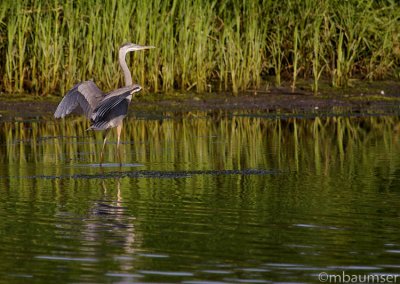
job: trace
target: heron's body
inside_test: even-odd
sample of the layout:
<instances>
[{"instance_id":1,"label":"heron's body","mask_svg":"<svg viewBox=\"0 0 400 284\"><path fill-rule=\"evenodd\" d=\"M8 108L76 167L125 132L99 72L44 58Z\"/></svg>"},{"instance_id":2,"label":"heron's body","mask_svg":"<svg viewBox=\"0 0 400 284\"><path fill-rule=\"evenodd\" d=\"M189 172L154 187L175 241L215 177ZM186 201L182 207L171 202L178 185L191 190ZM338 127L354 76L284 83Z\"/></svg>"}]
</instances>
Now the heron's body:
<instances>
[{"instance_id":1,"label":"heron's body","mask_svg":"<svg viewBox=\"0 0 400 284\"><path fill-rule=\"evenodd\" d=\"M64 97L58 106L54 114L55 118L62 118L74 111L79 111L87 117L91 121L91 125L88 130L107 130L103 145L102 151L100 157L100 161L102 164L104 147L107 139L108 129L117 127L117 148L119 145L121 131L124 117L127 115L129 105L133 95L141 90L140 86L132 83L132 79L131 74L127 66L125 59L127 52L152 48L152 46L141 46L128 43L121 46L119 53L119 62L124 74L125 82L125 87L120 88L107 93L100 90L93 81L86 81L76 84Z\"/></svg>"}]
</instances>

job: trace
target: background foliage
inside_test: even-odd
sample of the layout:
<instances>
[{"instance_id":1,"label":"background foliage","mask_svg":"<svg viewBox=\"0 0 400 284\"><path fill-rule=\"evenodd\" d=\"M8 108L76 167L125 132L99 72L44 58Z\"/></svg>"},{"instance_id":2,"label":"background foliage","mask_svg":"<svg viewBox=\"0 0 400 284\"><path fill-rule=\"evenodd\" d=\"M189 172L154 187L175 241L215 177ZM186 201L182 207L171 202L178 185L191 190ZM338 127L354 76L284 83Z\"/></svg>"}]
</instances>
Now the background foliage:
<instances>
[{"instance_id":1,"label":"background foliage","mask_svg":"<svg viewBox=\"0 0 400 284\"><path fill-rule=\"evenodd\" d=\"M315 93L321 78L327 78L334 87L348 86L352 77L373 80L399 77L400 38L399 27L400 6L393 1L363 0L248 1L228 0L217 1L199 0L180 1L138 0L40 1L5 0L0 3L0 90L10 93L29 92L41 95L62 94L79 80L94 79L105 91L123 84L117 60L117 51L120 44L127 41L157 46L154 50L137 53L129 60L135 81L156 92L173 90L220 91L229 90L234 92L262 86L264 81L268 84L280 85L289 81L294 89L299 78L310 80Z\"/></svg>"}]
</instances>

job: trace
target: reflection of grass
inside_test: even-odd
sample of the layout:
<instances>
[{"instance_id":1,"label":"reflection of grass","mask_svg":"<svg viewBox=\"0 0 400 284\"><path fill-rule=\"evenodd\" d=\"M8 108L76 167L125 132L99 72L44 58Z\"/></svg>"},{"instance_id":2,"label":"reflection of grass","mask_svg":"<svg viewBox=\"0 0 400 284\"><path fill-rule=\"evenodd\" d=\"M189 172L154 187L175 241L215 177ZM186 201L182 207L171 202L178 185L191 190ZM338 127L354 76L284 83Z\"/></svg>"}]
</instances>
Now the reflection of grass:
<instances>
[{"instance_id":1,"label":"reflection of grass","mask_svg":"<svg viewBox=\"0 0 400 284\"><path fill-rule=\"evenodd\" d=\"M374 141L386 141L384 147L392 147L390 141L396 138L397 133L392 130L398 128L399 120L394 117L378 117L356 118L342 117L303 119L289 118L285 120L241 116L229 118L217 115L217 121L203 113L193 113L187 117L161 120L126 120L122 141L129 142L122 145L123 156L126 162L135 162L148 164L150 168L166 170L210 170L259 168L266 169L288 169L299 170L306 164L320 173L330 172L332 163L354 163L353 150L365 151L365 165L373 166L375 162L373 156L368 153L368 146ZM88 122L82 118L77 118L63 123L49 123L44 121L20 122L3 122L0 134L1 144L1 162L12 167L29 163L52 164L97 163L101 144L102 132L87 132ZM106 149L106 161L115 161L115 143L110 143Z\"/></svg>"},{"instance_id":2,"label":"reflection of grass","mask_svg":"<svg viewBox=\"0 0 400 284\"><path fill-rule=\"evenodd\" d=\"M275 76L275 84L280 85L284 79L291 80L293 90L299 78L313 79L312 88L317 92L319 79L324 76L335 86L347 86L354 75L371 80L398 76L399 46L398 18L400 7L393 1L319 1L315 0L299 1L227 1L211 2L202 0L190 1L108 1L28 1L3 1L0 5L0 43L0 77L2 89L10 93L28 91L43 95L64 92L77 81L93 78L105 89L116 88L122 80L116 58L118 45L125 41L131 41L158 47L150 52L129 55L135 60L130 59L134 80L157 91L174 89L204 91L231 90L235 93L248 88L260 88L262 74Z\"/></svg>"}]
</instances>

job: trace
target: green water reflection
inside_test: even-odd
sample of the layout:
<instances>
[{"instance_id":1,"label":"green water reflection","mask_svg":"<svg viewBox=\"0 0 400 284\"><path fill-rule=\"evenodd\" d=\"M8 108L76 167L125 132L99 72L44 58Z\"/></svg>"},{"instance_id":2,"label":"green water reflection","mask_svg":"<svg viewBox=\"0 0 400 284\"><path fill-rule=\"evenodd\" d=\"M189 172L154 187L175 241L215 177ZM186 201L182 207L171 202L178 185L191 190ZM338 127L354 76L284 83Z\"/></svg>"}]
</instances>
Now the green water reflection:
<instances>
[{"instance_id":1,"label":"green water reflection","mask_svg":"<svg viewBox=\"0 0 400 284\"><path fill-rule=\"evenodd\" d=\"M289 281L294 282L318 282L318 274L323 271L334 274L344 270L350 273L398 273L400 250L400 179L399 117L288 117L282 118L257 114L239 114L194 112L185 115L167 114L157 119L127 120L122 139L123 167L96 167L102 140L101 133L87 132L88 123L79 117L57 122L50 119L1 122L0 139L0 283L87 282L176 282L199 283L206 281L237 282ZM106 163L115 163L115 143L111 142L106 149Z\"/></svg>"}]
</instances>

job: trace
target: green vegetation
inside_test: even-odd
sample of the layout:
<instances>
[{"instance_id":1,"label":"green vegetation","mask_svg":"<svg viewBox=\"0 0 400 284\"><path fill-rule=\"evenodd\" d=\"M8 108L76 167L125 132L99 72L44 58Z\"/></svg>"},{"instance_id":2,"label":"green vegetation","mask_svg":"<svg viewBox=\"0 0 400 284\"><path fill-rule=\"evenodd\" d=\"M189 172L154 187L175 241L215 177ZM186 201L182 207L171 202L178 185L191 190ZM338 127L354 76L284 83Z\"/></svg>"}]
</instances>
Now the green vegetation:
<instances>
[{"instance_id":1,"label":"green vegetation","mask_svg":"<svg viewBox=\"0 0 400 284\"><path fill-rule=\"evenodd\" d=\"M123 84L117 61L117 50L120 44L127 41L157 46L153 51L136 53L130 61L134 80L155 92L172 90L221 91L230 90L235 93L251 88L261 88L263 80L274 77L271 83L278 85L288 81L295 90L298 79L309 79L314 92L318 93L318 83L321 78L327 78L335 88L348 86L352 77L372 80L398 77L400 73L398 65L400 57L400 6L393 0L362 0L248 1L212 1L200 0L180 1L176 0L166 1L154 0L142 1L114 0L62 1L56 0L40 1L4 0L0 5L0 90L10 93L29 92L41 95L62 94L78 81L93 78L105 91Z\"/></svg>"}]
</instances>

